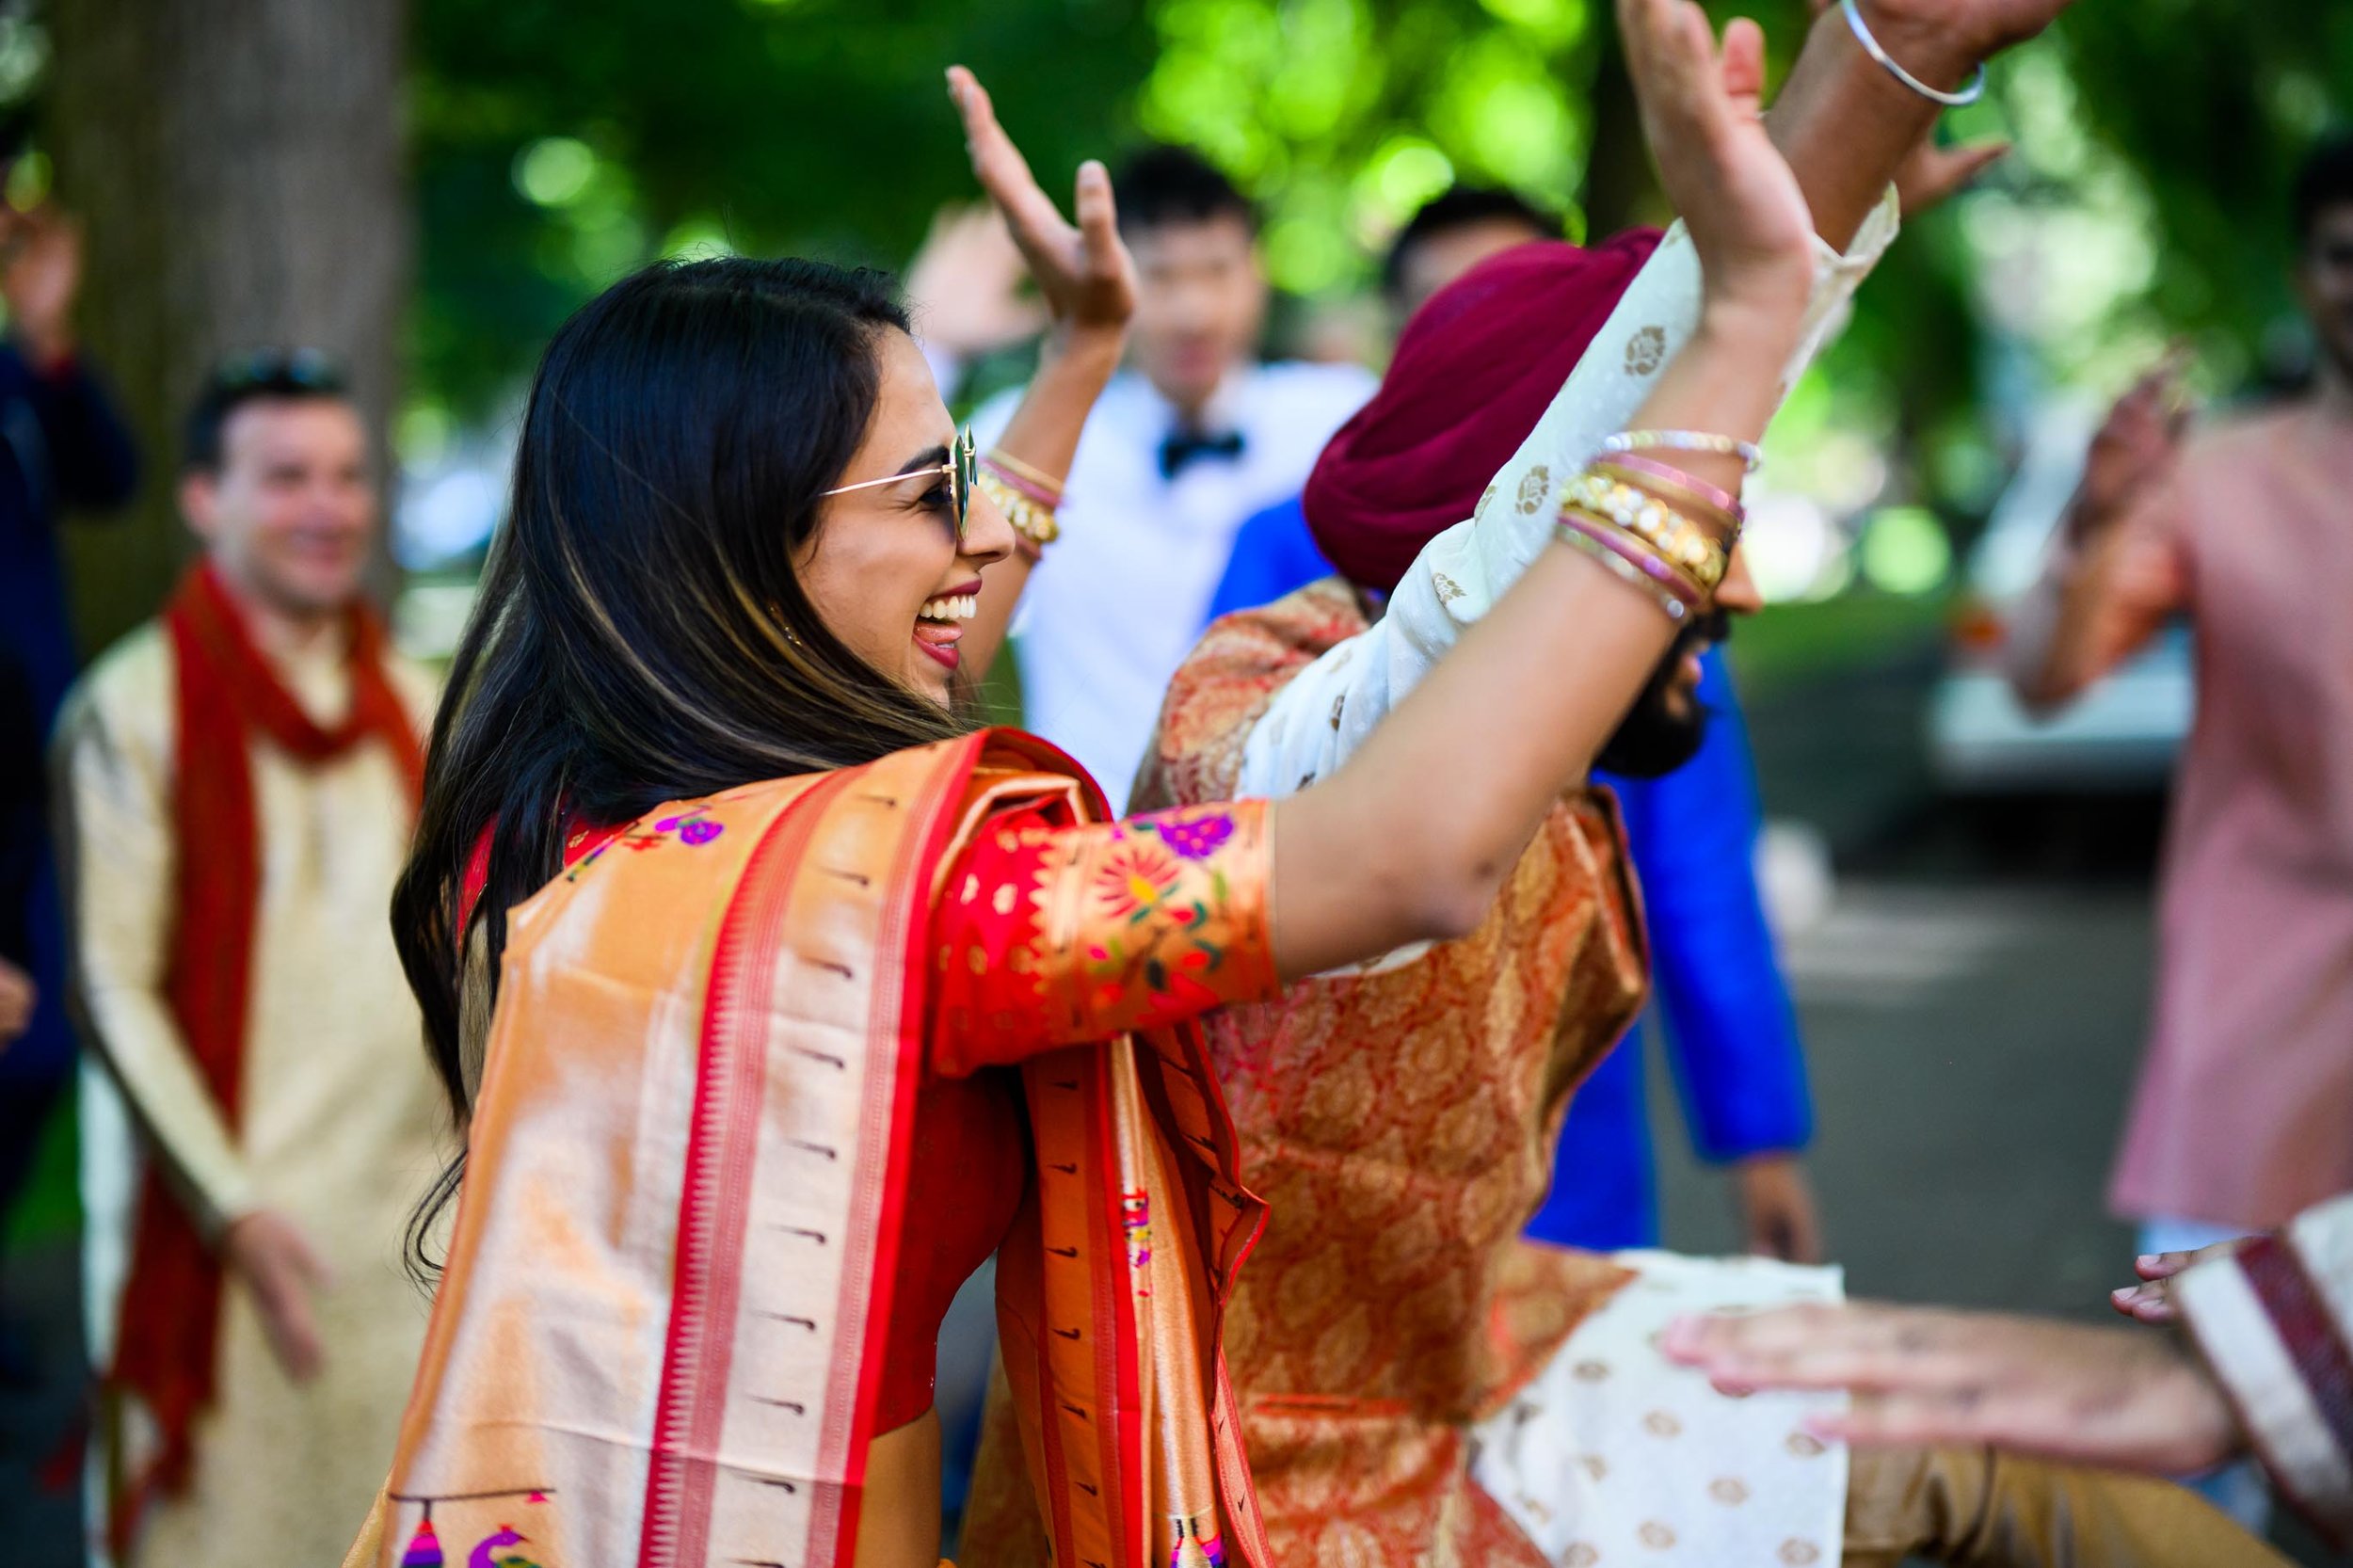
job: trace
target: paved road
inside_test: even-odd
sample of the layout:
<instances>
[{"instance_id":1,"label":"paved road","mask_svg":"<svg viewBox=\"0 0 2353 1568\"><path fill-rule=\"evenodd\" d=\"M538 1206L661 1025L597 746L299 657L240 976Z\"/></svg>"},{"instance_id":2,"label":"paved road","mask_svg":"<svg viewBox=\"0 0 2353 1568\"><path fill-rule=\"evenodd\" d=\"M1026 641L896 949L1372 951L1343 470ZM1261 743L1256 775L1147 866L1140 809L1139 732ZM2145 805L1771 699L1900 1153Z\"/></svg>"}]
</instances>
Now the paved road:
<instances>
[{"instance_id":1,"label":"paved road","mask_svg":"<svg viewBox=\"0 0 2353 1568\"><path fill-rule=\"evenodd\" d=\"M1847 884L1828 919L1788 944L1817 1104L1817 1150L1813 1162L1831 1241L1859 1294L2099 1315L2105 1288L2129 1278L2130 1232L2105 1215L2102 1189L2137 1054L2145 1006L2149 933L2145 892ZM1689 1160L1680 1133L1662 1128L1662 1203L1670 1244L1694 1251L1721 1250L1736 1240L1721 1185ZM1673 1115L1671 1098L1654 1095L1654 1107Z\"/></svg>"}]
</instances>

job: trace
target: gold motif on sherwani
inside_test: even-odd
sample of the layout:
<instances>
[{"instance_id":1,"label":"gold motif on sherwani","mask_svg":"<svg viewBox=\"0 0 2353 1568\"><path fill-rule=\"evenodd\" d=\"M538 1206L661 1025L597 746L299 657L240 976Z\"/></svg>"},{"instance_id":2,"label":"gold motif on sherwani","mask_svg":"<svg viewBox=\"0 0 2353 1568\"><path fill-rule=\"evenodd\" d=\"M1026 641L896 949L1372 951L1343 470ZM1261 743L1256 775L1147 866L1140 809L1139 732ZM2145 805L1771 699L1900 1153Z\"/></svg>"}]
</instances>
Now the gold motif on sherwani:
<instances>
[{"instance_id":1,"label":"gold motif on sherwani","mask_svg":"<svg viewBox=\"0 0 2353 1568\"><path fill-rule=\"evenodd\" d=\"M1625 368L1630 376L1647 376L1657 372L1664 361L1667 346L1667 334L1662 327L1652 325L1641 328L1629 338L1625 354Z\"/></svg>"},{"instance_id":2,"label":"gold motif on sherwani","mask_svg":"<svg viewBox=\"0 0 2353 1568\"><path fill-rule=\"evenodd\" d=\"M1549 486L1549 472L1546 466L1539 464L1532 467L1522 478L1517 488L1515 503L1518 511L1524 515L1533 515L1540 509Z\"/></svg>"}]
</instances>

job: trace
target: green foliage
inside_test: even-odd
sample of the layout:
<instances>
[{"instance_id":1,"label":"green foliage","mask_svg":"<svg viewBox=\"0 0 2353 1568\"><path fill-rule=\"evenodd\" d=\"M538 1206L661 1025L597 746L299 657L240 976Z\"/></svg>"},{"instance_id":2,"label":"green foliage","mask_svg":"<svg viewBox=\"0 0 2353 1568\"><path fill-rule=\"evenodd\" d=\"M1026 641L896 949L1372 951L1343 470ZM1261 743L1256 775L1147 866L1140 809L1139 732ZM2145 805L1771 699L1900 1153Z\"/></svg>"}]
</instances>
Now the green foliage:
<instances>
[{"instance_id":1,"label":"green foliage","mask_svg":"<svg viewBox=\"0 0 2353 1568\"><path fill-rule=\"evenodd\" d=\"M2137 184L2144 194L2153 252L2146 296L2152 317L2172 330L2193 333L2211 352L2256 351L2263 332L2294 328L2289 286L2288 190L2300 155L2322 131L2353 116L2353 8L2339 4L2245 4L2223 0L2138 0L2126 5L2094 2L2071 14L2055 43L2093 147L2086 178L2114 173ZM2228 371L2248 369L2242 357Z\"/></svg>"},{"instance_id":2,"label":"green foliage","mask_svg":"<svg viewBox=\"0 0 2353 1568\"><path fill-rule=\"evenodd\" d=\"M469 415L496 406L568 310L626 270L655 256L712 250L793 251L897 268L913 249L936 206L974 193L941 73L949 63L968 63L997 93L1002 116L1051 187L1064 189L1078 162L1123 142L1132 91L1151 64L1151 32L1134 0L993 0L984 6L801 0L418 0L414 128L423 224L422 288L415 334L422 394Z\"/></svg>"},{"instance_id":3,"label":"green foliage","mask_svg":"<svg viewBox=\"0 0 2353 1568\"><path fill-rule=\"evenodd\" d=\"M1645 214L1646 168L1617 60L1608 0L995 0L984 6L829 0L420 0L415 120L424 245L416 333L422 398L465 419L498 406L563 314L596 288L644 259L723 246L902 265L936 205L971 190L938 72L959 59L978 70L1051 189L1086 155L1113 154L1144 134L1199 145L1267 205L1269 263L1278 285L1312 296L1360 287L1381 245L1414 206L1455 178L1508 184L1563 212L1573 232ZM1856 430L1925 457L1906 488L1971 509L1983 502L2009 438L1978 418L1984 376L2114 384L2174 331L2195 335L2216 385L2240 380L2292 318L2281 214L2290 168L2353 75L2353 6L2203 0L2086 0L2052 35L2001 64L1987 105L1951 117L1947 135L2017 136L2022 150L1977 192L1920 223L1881 270L1835 357L1811 428ZM1784 68L1806 30L1804 0L1715 6L1759 16Z\"/></svg>"},{"instance_id":4,"label":"green foliage","mask_svg":"<svg viewBox=\"0 0 2353 1568\"><path fill-rule=\"evenodd\" d=\"M1362 279L1367 259L1417 206L1459 179L1511 187L1566 213L1574 210L1592 132L1590 86L1598 52L1589 0L1165 0L1152 10L1160 51L1140 96L1139 120L1154 136L1197 144L1268 204L1267 260L1278 286L1313 295Z\"/></svg>"}]
</instances>

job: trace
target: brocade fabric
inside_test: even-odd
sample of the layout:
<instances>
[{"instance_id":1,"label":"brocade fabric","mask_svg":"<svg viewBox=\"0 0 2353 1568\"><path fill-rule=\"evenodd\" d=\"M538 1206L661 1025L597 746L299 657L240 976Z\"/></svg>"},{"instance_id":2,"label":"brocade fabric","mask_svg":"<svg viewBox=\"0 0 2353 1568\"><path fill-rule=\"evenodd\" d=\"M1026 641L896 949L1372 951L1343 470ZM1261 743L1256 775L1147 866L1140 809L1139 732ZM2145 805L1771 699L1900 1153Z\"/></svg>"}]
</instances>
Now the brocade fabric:
<instances>
[{"instance_id":1,"label":"brocade fabric","mask_svg":"<svg viewBox=\"0 0 2353 1568\"><path fill-rule=\"evenodd\" d=\"M1274 1000L1225 1007L1204 1018L1204 1035L1241 1134L1245 1176L1270 1204L1270 1219L1226 1320L1225 1347L1272 1549L1280 1563L1541 1563L1527 1537L1468 1477L1470 1426L1531 1380L1578 1323L1633 1276L1609 1259L1521 1242L1516 1235L1545 1192L1553 1140L1572 1088L1641 1009L1645 964L1635 892L1624 875L1615 812L1606 794L1577 792L1552 810L1486 920L1474 934L1400 967L1295 983ZM1351 592L1326 582L1267 609L1220 621L1176 678L1138 805L1219 800L1238 776L1243 737L1286 678L1366 626ZM963 1547L972 1568L1033 1562L1040 1546L1009 1460L1010 1409L994 1403Z\"/></svg>"}]
</instances>

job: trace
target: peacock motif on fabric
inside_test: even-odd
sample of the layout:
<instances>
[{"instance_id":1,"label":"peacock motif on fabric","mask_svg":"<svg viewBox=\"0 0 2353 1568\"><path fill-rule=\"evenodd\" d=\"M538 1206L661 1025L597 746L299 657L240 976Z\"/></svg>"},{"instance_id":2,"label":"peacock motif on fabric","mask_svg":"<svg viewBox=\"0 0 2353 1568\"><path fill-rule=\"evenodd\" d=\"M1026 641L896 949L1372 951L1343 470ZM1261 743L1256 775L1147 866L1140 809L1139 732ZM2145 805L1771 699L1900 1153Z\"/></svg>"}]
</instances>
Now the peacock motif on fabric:
<instances>
[{"instance_id":1,"label":"peacock motif on fabric","mask_svg":"<svg viewBox=\"0 0 2353 1568\"><path fill-rule=\"evenodd\" d=\"M517 1498L528 1506L548 1504L552 1494L539 1488L517 1488L456 1496L388 1495L392 1505L414 1503L423 1505L424 1514L400 1557L400 1568L446 1568L447 1560L433 1517L435 1506ZM539 1562L515 1548L528 1544L529 1538L503 1521L474 1545L466 1560L466 1568L544 1568Z\"/></svg>"},{"instance_id":2,"label":"peacock motif on fabric","mask_svg":"<svg viewBox=\"0 0 2353 1568\"><path fill-rule=\"evenodd\" d=\"M527 1539L510 1525L501 1524L494 1532L478 1543L469 1556L467 1568L540 1568L520 1552L500 1555L506 1548L527 1544Z\"/></svg>"}]
</instances>

